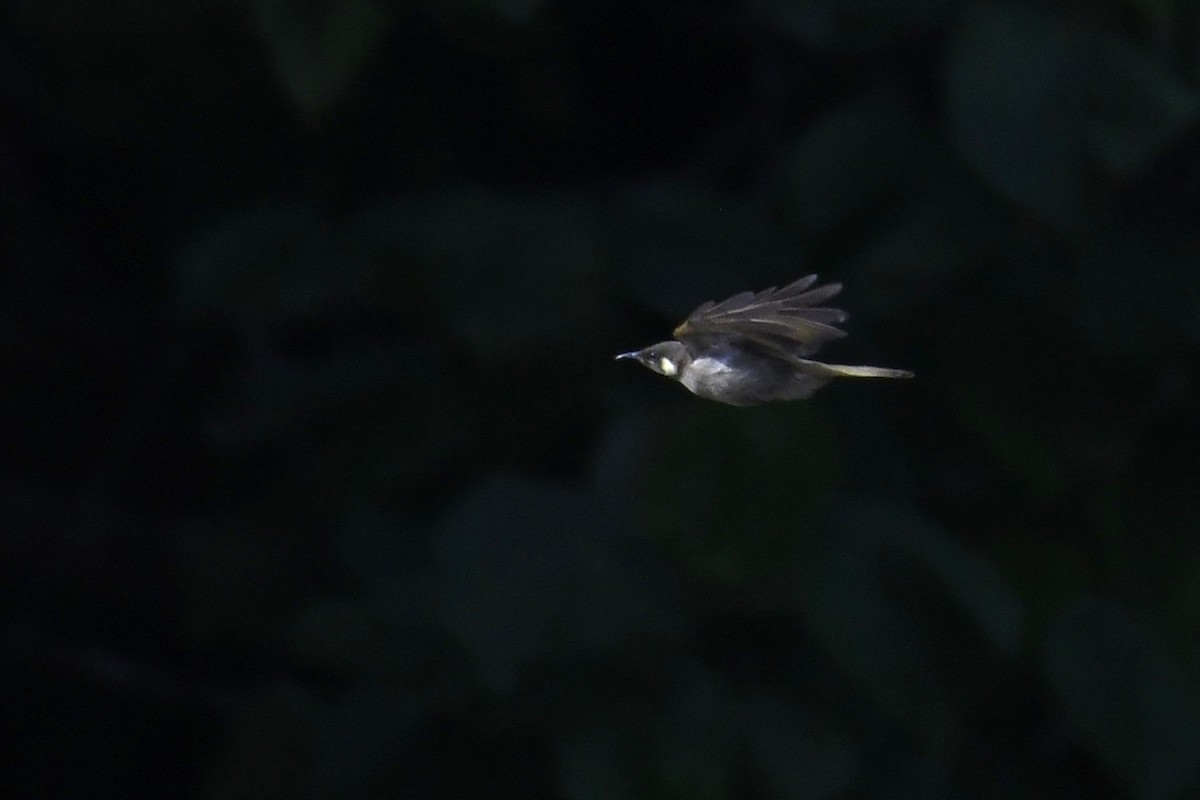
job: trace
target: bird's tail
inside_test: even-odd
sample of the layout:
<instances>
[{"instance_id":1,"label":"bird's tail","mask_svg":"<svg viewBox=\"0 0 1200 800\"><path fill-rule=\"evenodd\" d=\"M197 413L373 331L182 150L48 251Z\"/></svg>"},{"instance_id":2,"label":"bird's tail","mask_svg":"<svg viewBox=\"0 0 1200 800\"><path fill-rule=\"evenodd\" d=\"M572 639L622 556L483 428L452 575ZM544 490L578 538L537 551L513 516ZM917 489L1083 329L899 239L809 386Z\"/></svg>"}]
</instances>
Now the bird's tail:
<instances>
[{"instance_id":1,"label":"bird's tail","mask_svg":"<svg viewBox=\"0 0 1200 800\"><path fill-rule=\"evenodd\" d=\"M801 365L801 369L809 374L830 377L890 378L914 378L914 373L906 370L869 366L858 366L835 364L830 364L804 359L798 359Z\"/></svg>"}]
</instances>

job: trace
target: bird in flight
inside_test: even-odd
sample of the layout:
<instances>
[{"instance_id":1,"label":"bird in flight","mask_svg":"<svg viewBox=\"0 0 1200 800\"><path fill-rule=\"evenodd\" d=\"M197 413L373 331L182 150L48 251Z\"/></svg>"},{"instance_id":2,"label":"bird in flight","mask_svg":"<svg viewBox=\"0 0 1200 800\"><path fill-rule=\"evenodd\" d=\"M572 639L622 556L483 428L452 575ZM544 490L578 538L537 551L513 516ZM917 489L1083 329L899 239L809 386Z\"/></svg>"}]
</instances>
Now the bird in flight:
<instances>
[{"instance_id":1,"label":"bird in flight","mask_svg":"<svg viewBox=\"0 0 1200 800\"><path fill-rule=\"evenodd\" d=\"M912 371L880 367L830 364L808 359L827 342L847 335L835 326L849 318L843 310L818 305L836 296L843 288L839 282L814 287L819 277L814 273L779 289L772 288L759 292L742 292L718 303L710 301L699 306L673 332L674 339L618 355L617 359L633 359L651 370L679 382L699 397L736 406L748 406L774 401L806 399L834 377L883 378L912 378Z\"/></svg>"}]
</instances>

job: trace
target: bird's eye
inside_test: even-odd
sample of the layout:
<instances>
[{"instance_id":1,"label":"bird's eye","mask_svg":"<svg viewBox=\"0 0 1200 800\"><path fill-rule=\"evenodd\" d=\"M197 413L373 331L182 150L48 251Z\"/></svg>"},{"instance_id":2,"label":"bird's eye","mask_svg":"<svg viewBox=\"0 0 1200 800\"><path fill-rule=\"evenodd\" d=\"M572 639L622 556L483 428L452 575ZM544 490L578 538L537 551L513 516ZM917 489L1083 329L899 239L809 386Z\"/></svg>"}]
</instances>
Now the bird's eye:
<instances>
[{"instance_id":1,"label":"bird's eye","mask_svg":"<svg viewBox=\"0 0 1200 800\"><path fill-rule=\"evenodd\" d=\"M675 363L666 357L662 357L659 362L660 369L663 374L668 376L672 376L676 374L677 370Z\"/></svg>"}]
</instances>

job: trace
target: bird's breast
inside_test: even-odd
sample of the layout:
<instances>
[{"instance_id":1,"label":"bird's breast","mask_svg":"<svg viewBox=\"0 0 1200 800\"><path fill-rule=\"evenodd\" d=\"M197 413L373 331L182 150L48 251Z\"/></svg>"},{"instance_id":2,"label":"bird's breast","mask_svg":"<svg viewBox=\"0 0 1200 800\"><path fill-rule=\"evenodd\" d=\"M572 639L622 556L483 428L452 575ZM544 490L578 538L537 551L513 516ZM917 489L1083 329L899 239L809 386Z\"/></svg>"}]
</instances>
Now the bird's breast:
<instances>
[{"instance_id":1,"label":"bird's breast","mask_svg":"<svg viewBox=\"0 0 1200 800\"><path fill-rule=\"evenodd\" d=\"M693 384L703 381L716 381L730 378L735 371L734 367L724 361L709 357L700 357L692 360L680 380L694 391Z\"/></svg>"},{"instance_id":2,"label":"bird's breast","mask_svg":"<svg viewBox=\"0 0 1200 800\"><path fill-rule=\"evenodd\" d=\"M737 401L741 399L742 387L746 377L740 370L726 361L711 357L701 357L693 360L683 372L679 379L690 391L699 396L724 402Z\"/></svg>"}]
</instances>

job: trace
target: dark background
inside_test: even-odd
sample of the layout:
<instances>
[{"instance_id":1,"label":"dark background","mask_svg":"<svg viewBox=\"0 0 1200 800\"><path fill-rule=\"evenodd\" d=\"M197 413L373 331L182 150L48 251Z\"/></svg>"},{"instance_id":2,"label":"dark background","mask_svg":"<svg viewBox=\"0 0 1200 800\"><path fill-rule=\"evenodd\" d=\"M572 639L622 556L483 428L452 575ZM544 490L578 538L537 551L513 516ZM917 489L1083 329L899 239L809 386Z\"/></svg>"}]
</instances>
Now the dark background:
<instances>
[{"instance_id":1,"label":"dark background","mask_svg":"<svg viewBox=\"0 0 1200 800\"><path fill-rule=\"evenodd\" d=\"M93 2L14 0L0 10L0 568L3 797L403 798L714 798L1189 797L1200 794L1200 271L1200 14L1188 0L996 3L961 0L577 0ZM824 353L835 361L913 368L915 382L840 382L806 402L738 410L709 403L613 355L659 340L698 302L787 282L810 271L843 282L852 335Z\"/></svg>"}]
</instances>

